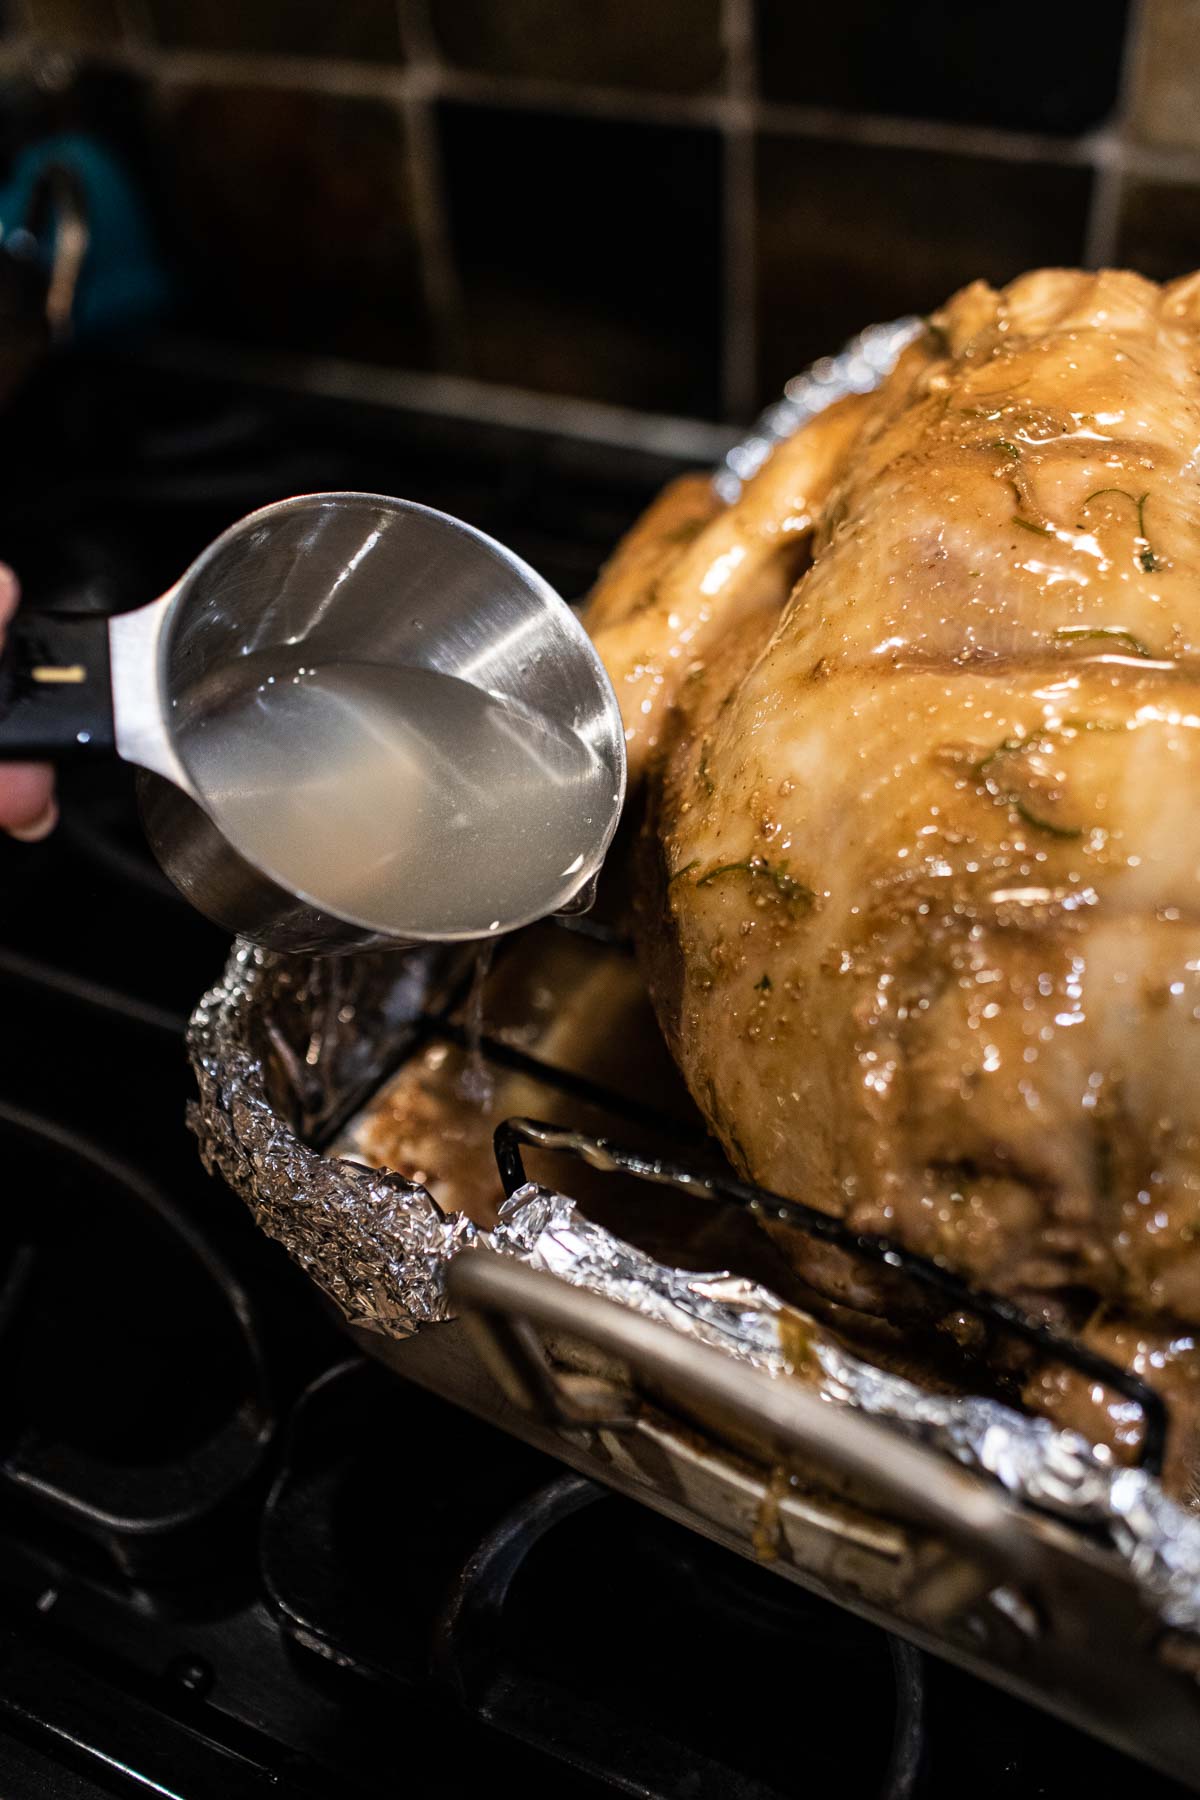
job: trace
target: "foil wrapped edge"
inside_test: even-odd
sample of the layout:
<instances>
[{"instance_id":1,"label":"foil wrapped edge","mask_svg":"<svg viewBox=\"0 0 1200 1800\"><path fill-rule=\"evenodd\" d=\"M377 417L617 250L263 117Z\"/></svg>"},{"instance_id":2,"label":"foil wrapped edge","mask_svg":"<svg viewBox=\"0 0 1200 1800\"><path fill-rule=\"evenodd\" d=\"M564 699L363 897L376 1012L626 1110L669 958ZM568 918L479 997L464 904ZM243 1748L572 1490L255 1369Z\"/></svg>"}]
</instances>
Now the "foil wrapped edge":
<instances>
[{"instance_id":1,"label":"foil wrapped edge","mask_svg":"<svg viewBox=\"0 0 1200 1800\"><path fill-rule=\"evenodd\" d=\"M827 407L851 394L872 392L893 367L901 352L923 329L923 320L912 315L868 327L851 339L836 356L822 358L787 383L782 397L762 413L747 436L728 452L712 483L717 495L728 504L737 500L745 483L761 468L775 447Z\"/></svg>"},{"instance_id":2,"label":"foil wrapped edge","mask_svg":"<svg viewBox=\"0 0 1200 1800\"><path fill-rule=\"evenodd\" d=\"M270 1008L272 979L283 960L250 944L237 944L221 979L200 1001L189 1025L188 1048L199 1091L187 1114L207 1170L220 1176L249 1206L260 1228L277 1240L355 1325L401 1339L447 1316L443 1274L450 1255L479 1236L475 1225L462 1214L444 1215L426 1190L395 1174L320 1154L309 1146L267 1093L266 1053L251 1041L250 1020ZM328 990L326 1010L336 1022L349 1003L336 1004L351 963L346 958L320 964L320 980ZM333 1060L315 1022L302 1067L320 1081L323 1057Z\"/></svg>"},{"instance_id":3,"label":"foil wrapped edge","mask_svg":"<svg viewBox=\"0 0 1200 1800\"><path fill-rule=\"evenodd\" d=\"M982 1396L943 1396L853 1355L812 1321L806 1347L815 1365L805 1376L824 1400L859 1410L952 1457L958 1464L995 1480L1019 1500L1100 1534L1124 1560L1145 1598L1169 1626L1200 1632L1200 1521L1163 1493L1158 1480L1136 1468L1116 1467L1082 1435ZM690 1272L665 1267L585 1218L572 1200L530 1183L505 1203L497 1228L479 1240L566 1281L608 1298L778 1377L797 1378L779 1326L785 1313L799 1317L768 1289L724 1271Z\"/></svg>"}]
</instances>

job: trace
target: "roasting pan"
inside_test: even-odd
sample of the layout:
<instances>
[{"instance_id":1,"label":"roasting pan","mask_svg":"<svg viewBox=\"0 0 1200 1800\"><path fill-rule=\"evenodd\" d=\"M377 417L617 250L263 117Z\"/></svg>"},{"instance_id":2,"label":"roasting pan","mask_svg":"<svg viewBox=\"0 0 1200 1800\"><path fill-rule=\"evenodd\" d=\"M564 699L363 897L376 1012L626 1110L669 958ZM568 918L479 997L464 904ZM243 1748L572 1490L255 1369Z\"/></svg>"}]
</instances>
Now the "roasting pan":
<instances>
[{"instance_id":1,"label":"roasting pan","mask_svg":"<svg viewBox=\"0 0 1200 1800\"><path fill-rule=\"evenodd\" d=\"M192 1115L204 1155L337 1304L360 1347L404 1377L794 1582L1062 1717L1200 1792L1200 1524L1163 1499L1155 1478L1168 1422L1161 1401L1139 1381L912 1255L738 1182L705 1135L659 1038L628 946L602 916L531 926L480 963L459 949L403 959L384 954L320 963L237 947L223 981L197 1007L189 1039L201 1097ZM964 1401L938 1371L897 1368L895 1343L841 1353L842 1325L797 1294L760 1224L783 1211L789 1222L875 1263L972 1333L1068 1364L1142 1410L1141 1467L1113 1473L1071 1434L1022 1420L998 1397ZM876 384L914 322L869 332L796 383L716 476L730 498L777 441L832 398Z\"/></svg>"}]
</instances>

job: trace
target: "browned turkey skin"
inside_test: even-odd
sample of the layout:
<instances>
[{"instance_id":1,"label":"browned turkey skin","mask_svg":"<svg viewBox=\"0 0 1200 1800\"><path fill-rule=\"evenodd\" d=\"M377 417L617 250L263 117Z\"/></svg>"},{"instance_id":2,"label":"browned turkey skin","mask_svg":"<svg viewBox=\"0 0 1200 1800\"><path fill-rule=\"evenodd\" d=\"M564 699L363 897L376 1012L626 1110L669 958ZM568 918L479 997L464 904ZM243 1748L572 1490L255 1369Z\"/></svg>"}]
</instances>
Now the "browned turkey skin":
<instances>
[{"instance_id":1,"label":"browned turkey skin","mask_svg":"<svg viewBox=\"0 0 1200 1800\"><path fill-rule=\"evenodd\" d=\"M633 772L650 769L657 871L643 899L641 932L658 1014L694 1095L736 1164L758 1182L897 1237L991 1288L1025 1296L1080 1292L1118 1316L1200 1321L1200 275L1162 288L1130 273L1045 270L997 292L977 282L950 301L876 396L843 402L778 451L734 507L719 510L700 481L669 490L604 576L592 601L591 625L622 702Z\"/></svg>"}]
</instances>

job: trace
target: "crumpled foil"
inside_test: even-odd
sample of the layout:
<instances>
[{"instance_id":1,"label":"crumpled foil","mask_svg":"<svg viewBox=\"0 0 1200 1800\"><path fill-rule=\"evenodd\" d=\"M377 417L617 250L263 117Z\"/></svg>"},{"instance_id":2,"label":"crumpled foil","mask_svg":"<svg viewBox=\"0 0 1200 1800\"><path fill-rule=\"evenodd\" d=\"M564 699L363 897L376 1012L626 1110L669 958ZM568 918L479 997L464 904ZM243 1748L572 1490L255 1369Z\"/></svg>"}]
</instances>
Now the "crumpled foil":
<instances>
[{"instance_id":1,"label":"crumpled foil","mask_svg":"<svg viewBox=\"0 0 1200 1800\"><path fill-rule=\"evenodd\" d=\"M258 1224L282 1245L355 1324L400 1338L447 1316L442 1279L448 1257L478 1234L463 1216L446 1218L425 1190L391 1173L320 1155L305 1140L327 1126L342 1099L362 1084L364 1055L377 1068L418 1013L426 978L420 960L379 954L325 959L280 956L240 943L232 954L220 984L202 999L191 1020L187 1041L200 1095L188 1112L207 1170L218 1173L249 1204Z\"/></svg>"},{"instance_id":2,"label":"crumpled foil","mask_svg":"<svg viewBox=\"0 0 1200 1800\"><path fill-rule=\"evenodd\" d=\"M910 315L894 321L870 326L849 341L837 356L823 358L787 383L782 398L765 410L746 437L728 452L712 483L720 498L730 504L737 500L744 483L759 470L777 444L792 435L818 413L849 394L873 392L894 365L902 349L922 330L922 319Z\"/></svg>"},{"instance_id":3,"label":"crumpled foil","mask_svg":"<svg viewBox=\"0 0 1200 1800\"><path fill-rule=\"evenodd\" d=\"M189 1114L205 1163L248 1203L262 1229L279 1241L355 1325L399 1339L448 1317L444 1277L450 1259L464 1249L481 1244L621 1303L781 1378L794 1378L779 1335L783 1303L768 1290L727 1272L698 1273L665 1267L586 1218L570 1199L532 1184L511 1197L490 1234L461 1214L445 1215L425 1189L394 1174L318 1153L311 1143L329 1141L402 1053L427 989L432 964L418 955L381 952L335 959L285 958L239 943L219 984L203 998L191 1020L189 1047L200 1093ZM1158 1481L1140 1470L1117 1468L1081 1436L982 1396L941 1396L858 1358L814 1324L806 1379L832 1404L858 1408L997 1481L1019 1499L1107 1538L1162 1619L1178 1629L1200 1633L1200 1521L1164 1494ZM718 494L731 502L779 441L842 396L875 388L921 325L911 318L873 327L793 381L713 477Z\"/></svg>"},{"instance_id":4,"label":"crumpled foil","mask_svg":"<svg viewBox=\"0 0 1200 1800\"><path fill-rule=\"evenodd\" d=\"M823 1398L887 1420L909 1436L936 1447L966 1467L995 1478L1015 1497L1102 1534L1127 1561L1135 1578L1166 1623L1183 1630L1200 1631L1200 1522L1163 1493L1158 1481L1139 1469L1117 1468L1083 1436L985 1397L932 1395L913 1382L856 1357L814 1324L805 1344L817 1367L816 1390ZM504 1204L497 1229L479 1240L571 1283L598 1293L780 1377L793 1374L778 1327L786 1306L766 1288L723 1271L699 1273L667 1268L583 1217L573 1201L530 1183Z\"/></svg>"}]
</instances>

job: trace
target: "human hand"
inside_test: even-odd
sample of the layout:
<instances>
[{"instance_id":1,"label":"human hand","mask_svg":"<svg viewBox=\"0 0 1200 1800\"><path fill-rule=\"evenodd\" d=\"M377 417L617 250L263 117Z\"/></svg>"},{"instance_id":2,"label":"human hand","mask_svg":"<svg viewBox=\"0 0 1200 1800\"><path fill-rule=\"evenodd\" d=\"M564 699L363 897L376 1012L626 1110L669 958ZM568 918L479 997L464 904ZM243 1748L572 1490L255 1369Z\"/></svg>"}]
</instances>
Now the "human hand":
<instances>
[{"instance_id":1,"label":"human hand","mask_svg":"<svg viewBox=\"0 0 1200 1800\"><path fill-rule=\"evenodd\" d=\"M57 821L58 814L54 796L52 771L48 765L0 762L0 830L24 842L36 842L47 836ZM5 624L16 610L20 592L16 577L7 566L0 564L0 648L2 648Z\"/></svg>"}]
</instances>

